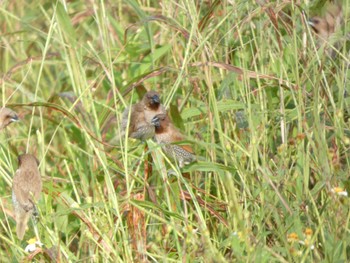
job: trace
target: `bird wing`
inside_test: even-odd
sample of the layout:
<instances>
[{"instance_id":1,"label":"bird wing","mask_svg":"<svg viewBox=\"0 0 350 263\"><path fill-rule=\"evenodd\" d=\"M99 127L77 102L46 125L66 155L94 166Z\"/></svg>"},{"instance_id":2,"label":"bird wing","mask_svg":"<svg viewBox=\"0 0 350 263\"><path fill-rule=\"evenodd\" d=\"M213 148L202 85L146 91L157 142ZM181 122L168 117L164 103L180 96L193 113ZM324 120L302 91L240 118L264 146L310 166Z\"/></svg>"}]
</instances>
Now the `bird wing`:
<instances>
[{"instance_id":1,"label":"bird wing","mask_svg":"<svg viewBox=\"0 0 350 263\"><path fill-rule=\"evenodd\" d=\"M24 205L28 205L32 199L32 193L34 196L36 202L39 199L42 188L42 184L39 171L28 170L18 169L15 174L13 181L13 191L16 196L17 201L21 204Z\"/></svg>"},{"instance_id":2,"label":"bird wing","mask_svg":"<svg viewBox=\"0 0 350 263\"><path fill-rule=\"evenodd\" d=\"M130 127L131 127L133 132L144 126L147 126L148 124L145 119L144 107L143 106L141 103L138 103L133 106L133 108L132 115L130 119L131 119L130 123Z\"/></svg>"},{"instance_id":3,"label":"bird wing","mask_svg":"<svg viewBox=\"0 0 350 263\"><path fill-rule=\"evenodd\" d=\"M143 125L141 124L145 122L144 118L143 107L140 103L137 103L132 106L125 109L122 115L122 129L125 130L126 130L129 122L129 133L136 131L139 126L141 126ZM130 120L128 123L129 112L131 108L130 119Z\"/></svg>"},{"instance_id":4,"label":"bird wing","mask_svg":"<svg viewBox=\"0 0 350 263\"><path fill-rule=\"evenodd\" d=\"M41 198L40 197L42 190L42 185L41 176L39 170L35 170L37 171L33 171L33 176L31 180L34 183L30 184L30 190L33 194L36 202L37 201Z\"/></svg>"},{"instance_id":5,"label":"bird wing","mask_svg":"<svg viewBox=\"0 0 350 263\"><path fill-rule=\"evenodd\" d=\"M132 107L127 107L122 114L122 120L121 127L123 131L125 131L127 127L128 123L128 120L130 108L132 109Z\"/></svg>"},{"instance_id":6,"label":"bird wing","mask_svg":"<svg viewBox=\"0 0 350 263\"><path fill-rule=\"evenodd\" d=\"M185 140L185 136L178 130L174 127L172 128L173 132L173 140L174 138L173 142L180 142ZM187 144L185 145L178 145L178 146L191 153L195 153L194 152L191 146Z\"/></svg>"},{"instance_id":7,"label":"bird wing","mask_svg":"<svg viewBox=\"0 0 350 263\"><path fill-rule=\"evenodd\" d=\"M16 199L20 205L27 205L29 202L29 191L27 191L25 182L22 181L24 176L22 171L20 170L22 169L18 169L15 174L14 178L13 179L13 192L16 197Z\"/></svg>"},{"instance_id":8,"label":"bird wing","mask_svg":"<svg viewBox=\"0 0 350 263\"><path fill-rule=\"evenodd\" d=\"M194 152L191 146L189 145L177 145L179 146L185 150L193 154L194 154Z\"/></svg>"}]
</instances>

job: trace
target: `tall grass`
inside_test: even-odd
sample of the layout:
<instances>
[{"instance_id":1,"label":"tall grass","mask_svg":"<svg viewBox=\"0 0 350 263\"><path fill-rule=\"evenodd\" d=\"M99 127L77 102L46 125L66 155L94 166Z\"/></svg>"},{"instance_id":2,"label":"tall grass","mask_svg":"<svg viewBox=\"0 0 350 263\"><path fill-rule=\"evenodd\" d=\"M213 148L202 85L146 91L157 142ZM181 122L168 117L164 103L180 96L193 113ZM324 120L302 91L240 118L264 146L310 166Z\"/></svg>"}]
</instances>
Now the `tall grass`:
<instances>
[{"instance_id":1,"label":"tall grass","mask_svg":"<svg viewBox=\"0 0 350 263\"><path fill-rule=\"evenodd\" d=\"M236 262L349 261L349 198L336 193L350 190L349 175L349 151L350 139L348 108L349 56L345 45L334 58L328 57L325 46L319 49L312 31L306 24L307 15L318 12L324 1L304 2L298 6L294 1L277 1L265 4L261 1L129 1L38 1L2 1L0 9L1 40L0 59L2 105L13 108L22 118L21 122L13 124L1 132L0 164L1 190L0 259L13 262L27 259L70 262L141 262L145 261L190 262ZM139 100L145 90L158 90L174 122L192 142L199 161L182 169L164 155L158 145L151 141L145 143L118 137L121 114L127 106ZM30 254L23 252L28 240L36 235L31 224L22 243L17 239L11 201L11 186L13 174L17 168L17 155L27 151L38 156L44 185L41 199L38 204L40 216L37 226L43 247ZM345 16L350 5L344 1Z\"/></svg>"}]
</instances>

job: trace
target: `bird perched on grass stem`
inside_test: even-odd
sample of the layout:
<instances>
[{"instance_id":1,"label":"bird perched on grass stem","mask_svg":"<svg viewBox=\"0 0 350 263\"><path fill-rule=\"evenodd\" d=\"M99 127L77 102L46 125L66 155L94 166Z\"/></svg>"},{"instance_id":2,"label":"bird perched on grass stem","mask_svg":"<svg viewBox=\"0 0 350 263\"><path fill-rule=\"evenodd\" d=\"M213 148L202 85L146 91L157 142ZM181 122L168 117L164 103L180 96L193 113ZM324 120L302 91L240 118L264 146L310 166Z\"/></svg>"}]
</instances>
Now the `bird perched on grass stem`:
<instances>
[{"instance_id":1,"label":"bird perched on grass stem","mask_svg":"<svg viewBox=\"0 0 350 263\"><path fill-rule=\"evenodd\" d=\"M31 215L36 211L35 202L39 200L42 189L42 183L40 173L38 167L39 162L33 155L29 154L23 154L18 157L18 161L19 167L16 172L13 179L12 193L12 197L16 219L16 230L18 238L22 241L27 225L28 221Z\"/></svg>"},{"instance_id":2,"label":"bird perched on grass stem","mask_svg":"<svg viewBox=\"0 0 350 263\"><path fill-rule=\"evenodd\" d=\"M128 127L128 137L138 139L144 141L154 136L155 128L151 123L151 121L155 115L163 113L167 113L164 107L160 102L160 98L158 93L154 91L149 91L144 95L143 99L139 102L126 109L123 113L121 126L122 130L122 136L126 131ZM128 118L130 113L130 119Z\"/></svg>"},{"instance_id":3,"label":"bird perched on grass stem","mask_svg":"<svg viewBox=\"0 0 350 263\"><path fill-rule=\"evenodd\" d=\"M158 114L152 119L152 123L155 127L155 134L154 138L156 142L160 144L164 144L162 148L166 154L168 156L178 162L180 168L181 168L190 163L196 161L196 157L192 148L190 145L185 145L173 144L179 142L184 141L185 137L173 124L169 118L168 114Z\"/></svg>"},{"instance_id":4,"label":"bird perched on grass stem","mask_svg":"<svg viewBox=\"0 0 350 263\"><path fill-rule=\"evenodd\" d=\"M8 108L2 107L4 108L0 108L0 130L1 130L13 122L18 121L19 119L16 113L12 110Z\"/></svg>"}]
</instances>

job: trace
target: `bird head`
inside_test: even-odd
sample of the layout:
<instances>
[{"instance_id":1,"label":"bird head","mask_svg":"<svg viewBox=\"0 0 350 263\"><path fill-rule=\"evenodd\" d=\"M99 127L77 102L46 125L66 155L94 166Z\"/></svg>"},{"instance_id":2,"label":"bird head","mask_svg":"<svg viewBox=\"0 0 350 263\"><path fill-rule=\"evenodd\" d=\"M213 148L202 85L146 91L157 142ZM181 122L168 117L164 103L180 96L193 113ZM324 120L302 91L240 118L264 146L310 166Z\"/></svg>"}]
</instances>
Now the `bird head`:
<instances>
[{"instance_id":1,"label":"bird head","mask_svg":"<svg viewBox=\"0 0 350 263\"><path fill-rule=\"evenodd\" d=\"M308 23L312 28L316 34L320 34L323 35L323 33L327 31L327 22L322 18L315 16L317 17L313 17L308 20Z\"/></svg>"},{"instance_id":2,"label":"bird head","mask_svg":"<svg viewBox=\"0 0 350 263\"><path fill-rule=\"evenodd\" d=\"M160 99L158 95L156 94L152 96L150 100L151 102L151 104L160 104Z\"/></svg>"},{"instance_id":3,"label":"bird head","mask_svg":"<svg viewBox=\"0 0 350 263\"><path fill-rule=\"evenodd\" d=\"M166 114L159 114L155 116L154 116L152 120L151 119L151 124L155 126L157 128L159 128L165 125L161 125L164 124L166 122L167 118L168 118Z\"/></svg>"},{"instance_id":4,"label":"bird head","mask_svg":"<svg viewBox=\"0 0 350 263\"><path fill-rule=\"evenodd\" d=\"M157 114L155 117L153 117L152 121L151 119L151 124L155 126L157 128L161 127L160 126L160 120Z\"/></svg>"},{"instance_id":5,"label":"bird head","mask_svg":"<svg viewBox=\"0 0 350 263\"><path fill-rule=\"evenodd\" d=\"M158 93L154 91L150 91L146 93L143 99L144 103L149 107L158 107L160 103L160 98Z\"/></svg>"},{"instance_id":6,"label":"bird head","mask_svg":"<svg viewBox=\"0 0 350 263\"><path fill-rule=\"evenodd\" d=\"M23 164L29 164L37 166L39 166L39 162L37 158L34 156L30 154L22 154L18 156L18 163L20 167Z\"/></svg>"},{"instance_id":7,"label":"bird head","mask_svg":"<svg viewBox=\"0 0 350 263\"><path fill-rule=\"evenodd\" d=\"M11 123L14 122L18 121L19 119L18 115L13 111L11 109L5 108L1 108L0 111L0 129L5 127Z\"/></svg>"},{"instance_id":8,"label":"bird head","mask_svg":"<svg viewBox=\"0 0 350 263\"><path fill-rule=\"evenodd\" d=\"M341 5L337 4L330 4L326 6L325 14L321 17L319 16L315 16L309 19L308 23L312 28L317 35L322 39L326 40L328 38L344 23L342 9Z\"/></svg>"}]
</instances>

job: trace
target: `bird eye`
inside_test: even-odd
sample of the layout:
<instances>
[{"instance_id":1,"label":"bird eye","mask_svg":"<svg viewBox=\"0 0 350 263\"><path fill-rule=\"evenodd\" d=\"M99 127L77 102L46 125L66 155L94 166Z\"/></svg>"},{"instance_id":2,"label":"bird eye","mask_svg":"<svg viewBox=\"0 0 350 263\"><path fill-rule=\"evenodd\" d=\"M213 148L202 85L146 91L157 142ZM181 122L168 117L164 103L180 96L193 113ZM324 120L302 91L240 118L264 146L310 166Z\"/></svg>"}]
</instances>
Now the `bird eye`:
<instances>
[{"instance_id":1,"label":"bird eye","mask_svg":"<svg viewBox=\"0 0 350 263\"><path fill-rule=\"evenodd\" d=\"M20 120L19 119L17 115L6 115L6 117L4 118L8 119L13 122L16 121Z\"/></svg>"},{"instance_id":2,"label":"bird eye","mask_svg":"<svg viewBox=\"0 0 350 263\"><path fill-rule=\"evenodd\" d=\"M313 27L321 22L320 21L319 19L314 17L315 18L311 18L308 20L308 24L312 26Z\"/></svg>"}]
</instances>

